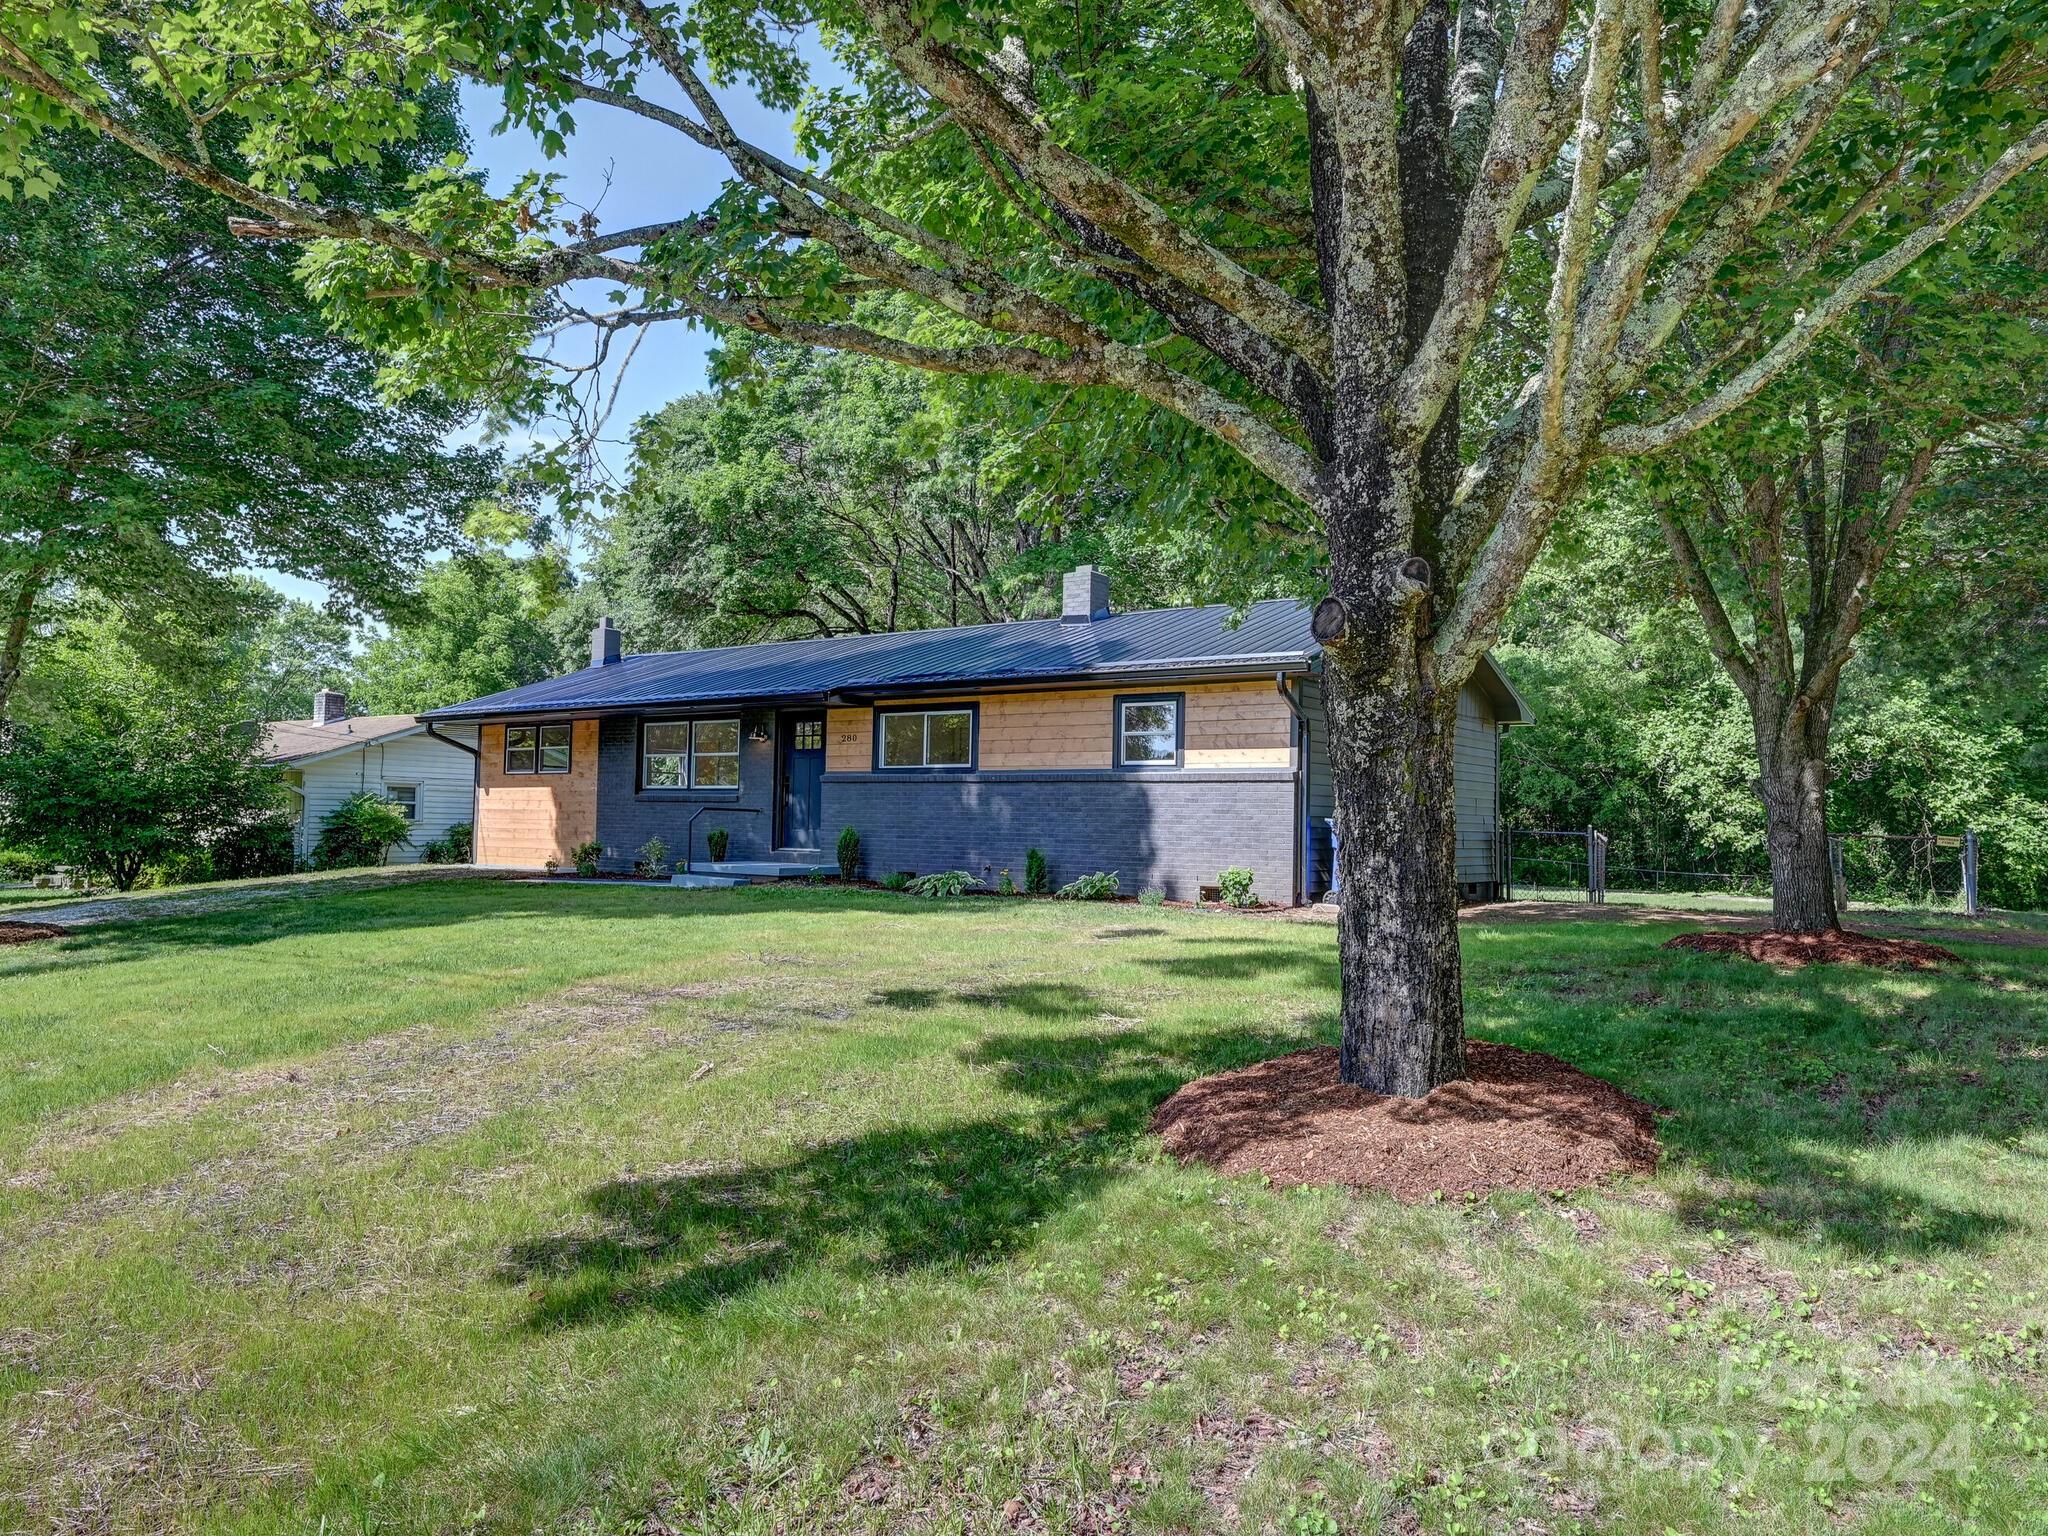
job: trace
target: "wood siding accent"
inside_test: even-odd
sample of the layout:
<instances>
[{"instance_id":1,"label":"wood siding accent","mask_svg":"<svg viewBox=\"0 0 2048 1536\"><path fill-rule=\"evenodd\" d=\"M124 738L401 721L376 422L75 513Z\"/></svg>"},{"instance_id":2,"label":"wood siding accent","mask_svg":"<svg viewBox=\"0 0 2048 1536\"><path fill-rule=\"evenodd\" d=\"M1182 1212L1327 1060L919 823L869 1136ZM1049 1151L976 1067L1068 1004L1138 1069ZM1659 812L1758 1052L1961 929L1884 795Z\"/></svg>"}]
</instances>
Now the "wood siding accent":
<instances>
[{"instance_id":1,"label":"wood siding accent","mask_svg":"<svg viewBox=\"0 0 2048 1536\"><path fill-rule=\"evenodd\" d=\"M571 768L567 774L506 774L504 767L504 724L485 724L481 729L481 772L475 819L475 861L480 864L536 868L550 860L567 865L576 846L597 836L598 721L591 717L572 721Z\"/></svg>"},{"instance_id":2,"label":"wood siding accent","mask_svg":"<svg viewBox=\"0 0 2048 1536\"><path fill-rule=\"evenodd\" d=\"M1114 699L1121 695L1156 692L1183 694L1186 769L1290 768L1293 761L1289 710L1270 680L1147 688L1141 678L1113 688L974 695L914 701L917 706L937 708L949 703L976 702L981 716L977 764L981 771L1108 769L1113 766ZM859 773L873 770L873 708L864 706L831 709L827 719L827 772Z\"/></svg>"}]
</instances>

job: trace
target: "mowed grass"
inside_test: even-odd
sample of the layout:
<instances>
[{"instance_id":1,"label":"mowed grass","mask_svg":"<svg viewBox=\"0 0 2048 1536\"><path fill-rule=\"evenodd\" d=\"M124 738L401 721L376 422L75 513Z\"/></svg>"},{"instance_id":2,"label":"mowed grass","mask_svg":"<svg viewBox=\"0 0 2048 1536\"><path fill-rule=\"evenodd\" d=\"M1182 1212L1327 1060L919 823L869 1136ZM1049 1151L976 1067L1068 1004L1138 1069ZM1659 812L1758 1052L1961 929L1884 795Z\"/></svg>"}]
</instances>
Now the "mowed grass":
<instances>
[{"instance_id":1,"label":"mowed grass","mask_svg":"<svg viewBox=\"0 0 2048 1536\"><path fill-rule=\"evenodd\" d=\"M115 926L0 952L0 1530L257 1532L1342 1531L2014 1531L2039 1528L2048 1488L2043 1239L2048 1207L2048 948L2022 923L1942 977L1817 968L1794 974L1660 949L1672 920L1478 921L1464 932L1473 1033L1558 1054L1669 1110L1662 1172L1595 1192L1416 1205L1225 1179L1165 1162L1145 1132L1153 1105L1188 1078L1335 1036L1334 932L1327 927L1097 905L908 899L834 890L663 891L473 881L378 888Z\"/></svg>"}]
</instances>

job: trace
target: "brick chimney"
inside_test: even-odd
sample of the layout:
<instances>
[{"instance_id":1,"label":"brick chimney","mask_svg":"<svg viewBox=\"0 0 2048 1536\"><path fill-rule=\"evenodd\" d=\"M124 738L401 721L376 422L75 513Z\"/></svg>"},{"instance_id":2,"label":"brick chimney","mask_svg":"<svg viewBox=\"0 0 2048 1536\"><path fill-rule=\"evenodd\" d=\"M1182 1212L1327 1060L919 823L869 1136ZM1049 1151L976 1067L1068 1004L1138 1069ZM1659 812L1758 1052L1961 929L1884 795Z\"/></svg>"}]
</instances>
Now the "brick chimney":
<instances>
[{"instance_id":1,"label":"brick chimney","mask_svg":"<svg viewBox=\"0 0 2048 1536\"><path fill-rule=\"evenodd\" d=\"M1064 574L1062 592L1063 602L1062 623L1086 623L1109 617L1109 582L1106 574L1093 565L1082 565Z\"/></svg>"},{"instance_id":2,"label":"brick chimney","mask_svg":"<svg viewBox=\"0 0 2048 1536\"><path fill-rule=\"evenodd\" d=\"M313 701L313 723L320 725L340 722L348 717L346 693L332 689L323 688L316 691Z\"/></svg>"},{"instance_id":3,"label":"brick chimney","mask_svg":"<svg viewBox=\"0 0 2048 1536\"><path fill-rule=\"evenodd\" d=\"M613 620L608 616L600 619L592 631L591 642L591 666L603 666L619 662L622 656L621 635Z\"/></svg>"}]
</instances>

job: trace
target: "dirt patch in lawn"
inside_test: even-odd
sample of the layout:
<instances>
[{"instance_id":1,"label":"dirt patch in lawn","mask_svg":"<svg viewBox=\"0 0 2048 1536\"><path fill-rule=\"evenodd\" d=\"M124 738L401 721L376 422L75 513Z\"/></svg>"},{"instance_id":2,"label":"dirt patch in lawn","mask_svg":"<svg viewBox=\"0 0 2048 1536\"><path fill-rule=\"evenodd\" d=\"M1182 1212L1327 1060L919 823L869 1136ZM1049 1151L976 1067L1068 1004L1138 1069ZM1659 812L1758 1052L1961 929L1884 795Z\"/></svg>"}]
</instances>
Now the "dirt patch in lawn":
<instances>
[{"instance_id":1,"label":"dirt patch in lawn","mask_svg":"<svg viewBox=\"0 0 2048 1536\"><path fill-rule=\"evenodd\" d=\"M1336 1050L1316 1047L1189 1083L1166 1100L1154 1115L1153 1128L1177 1158L1209 1164L1226 1173L1264 1172L1278 1185L1337 1185L1381 1191L1406 1201L1503 1189L1558 1190L1588 1186L1612 1175L1652 1172L1659 1156L1652 1108L1553 1057L1474 1040L1467 1045L1468 1079L1438 1087L1419 1100L1386 1096L1340 1082Z\"/></svg>"},{"instance_id":2,"label":"dirt patch in lawn","mask_svg":"<svg viewBox=\"0 0 2048 1536\"><path fill-rule=\"evenodd\" d=\"M56 924L25 921L0 921L0 945L14 945L67 937L70 930Z\"/></svg>"},{"instance_id":3,"label":"dirt patch in lawn","mask_svg":"<svg viewBox=\"0 0 2048 1536\"><path fill-rule=\"evenodd\" d=\"M1847 963L1895 969L1928 969L1959 962L1959 956L1946 948L1916 939L1869 935L1838 929L1826 933L1814 934L1768 930L1757 932L1706 931L1680 935L1668 941L1664 947L1705 953L1741 955L1757 962L1798 967L1809 963Z\"/></svg>"}]
</instances>

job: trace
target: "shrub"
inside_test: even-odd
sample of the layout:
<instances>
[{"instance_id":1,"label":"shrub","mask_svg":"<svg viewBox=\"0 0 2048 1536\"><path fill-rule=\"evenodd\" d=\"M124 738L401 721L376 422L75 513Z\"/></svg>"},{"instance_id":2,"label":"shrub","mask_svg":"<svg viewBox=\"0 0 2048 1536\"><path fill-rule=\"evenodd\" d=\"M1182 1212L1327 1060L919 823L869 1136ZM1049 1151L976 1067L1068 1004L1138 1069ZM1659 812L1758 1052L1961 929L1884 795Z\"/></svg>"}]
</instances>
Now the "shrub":
<instances>
[{"instance_id":1,"label":"shrub","mask_svg":"<svg viewBox=\"0 0 2048 1536\"><path fill-rule=\"evenodd\" d=\"M909 872L897 871L884 876L879 883L885 889L897 892L905 891L913 882L914 876Z\"/></svg>"},{"instance_id":2,"label":"shrub","mask_svg":"<svg viewBox=\"0 0 2048 1536\"><path fill-rule=\"evenodd\" d=\"M363 791L346 798L323 818L322 830L310 861L316 869L335 869L381 865L393 847L409 846L412 842L410 823L396 804L372 792Z\"/></svg>"},{"instance_id":3,"label":"shrub","mask_svg":"<svg viewBox=\"0 0 2048 1536\"><path fill-rule=\"evenodd\" d=\"M1075 900L1106 900L1115 896L1119 888L1119 878L1116 873L1099 871L1084 875L1058 889L1055 894L1056 899Z\"/></svg>"},{"instance_id":4,"label":"shrub","mask_svg":"<svg viewBox=\"0 0 2048 1536\"><path fill-rule=\"evenodd\" d=\"M290 818L283 816L256 817L222 832L211 841L207 849L211 878L225 880L255 878L287 874L294 869L294 825Z\"/></svg>"},{"instance_id":5,"label":"shrub","mask_svg":"<svg viewBox=\"0 0 2048 1536\"><path fill-rule=\"evenodd\" d=\"M1255 874L1249 868L1234 867L1222 871L1217 880L1222 901L1233 907L1246 908L1258 905L1259 899L1253 887Z\"/></svg>"},{"instance_id":6,"label":"shrub","mask_svg":"<svg viewBox=\"0 0 2048 1536\"><path fill-rule=\"evenodd\" d=\"M1006 896L1014 896L1018 894L1018 889L1009 869L1005 868L1000 871L996 889L999 894Z\"/></svg>"},{"instance_id":7,"label":"shrub","mask_svg":"<svg viewBox=\"0 0 2048 1536\"><path fill-rule=\"evenodd\" d=\"M969 890L979 888L983 883L966 870L954 870L928 874L909 881L906 888L910 894L930 898L958 898Z\"/></svg>"},{"instance_id":8,"label":"shrub","mask_svg":"<svg viewBox=\"0 0 2048 1536\"><path fill-rule=\"evenodd\" d=\"M838 836L836 847L836 858L841 878L850 882L857 878L860 863L861 845L860 835L854 827L846 826Z\"/></svg>"},{"instance_id":9,"label":"shrub","mask_svg":"<svg viewBox=\"0 0 2048 1536\"><path fill-rule=\"evenodd\" d=\"M668 860L668 849L664 839L657 836L650 839L636 851L635 873L647 878L661 879Z\"/></svg>"},{"instance_id":10,"label":"shrub","mask_svg":"<svg viewBox=\"0 0 2048 1536\"><path fill-rule=\"evenodd\" d=\"M1029 894L1044 895L1051 891L1050 878L1045 857L1040 849L1034 847L1027 850L1025 864L1025 889Z\"/></svg>"},{"instance_id":11,"label":"shrub","mask_svg":"<svg viewBox=\"0 0 2048 1536\"><path fill-rule=\"evenodd\" d=\"M572 858L578 875L585 878L595 877L599 872L598 864L603 852L603 845L595 840L582 842L572 850Z\"/></svg>"},{"instance_id":12,"label":"shrub","mask_svg":"<svg viewBox=\"0 0 2048 1536\"><path fill-rule=\"evenodd\" d=\"M14 848L0 848L0 879L27 881L47 872L54 866L50 861L29 850Z\"/></svg>"},{"instance_id":13,"label":"shrub","mask_svg":"<svg viewBox=\"0 0 2048 1536\"><path fill-rule=\"evenodd\" d=\"M441 837L428 843L423 850L424 862L439 864L468 864L473 860L473 827L469 822L452 824Z\"/></svg>"},{"instance_id":14,"label":"shrub","mask_svg":"<svg viewBox=\"0 0 2048 1536\"><path fill-rule=\"evenodd\" d=\"M729 849L730 837L729 830L722 828L712 828L706 832L706 846L710 861L715 863L725 861Z\"/></svg>"},{"instance_id":15,"label":"shrub","mask_svg":"<svg viewBox=\"0 0 2048 1536\"><path fill-rule=\"evenodd\" d=\"M1138 898L1140 905L1152 908L1162 907L1166 900L1166 895L1162 888L1153 887L1142 890Z\"/></svg>"},{"instance_id":16,"label":"shrub","mask_svg":"<svg viewBox=\"0 0 2048 1536\"><path fill-rule=\"evenodd\" d=\"M551 878L557 874L559 867L558 862L551 858L543 860L543 872Z\"/></svg>"},{"instance_id":17,"label":"shrub","mask_svg":"<svg viewBox=\"0 0 2048 1536\"><path fill-rule=\"evenodd\" d=\"M213 878L213 871L205 849L187 848L172 851L146 865L136 883L137 888L157 888L203 883Z\"/></svg>"}]
</instances>

